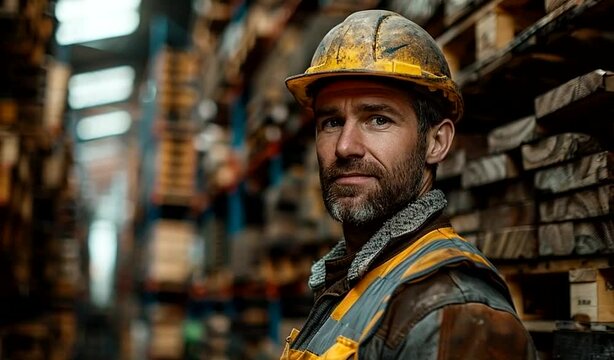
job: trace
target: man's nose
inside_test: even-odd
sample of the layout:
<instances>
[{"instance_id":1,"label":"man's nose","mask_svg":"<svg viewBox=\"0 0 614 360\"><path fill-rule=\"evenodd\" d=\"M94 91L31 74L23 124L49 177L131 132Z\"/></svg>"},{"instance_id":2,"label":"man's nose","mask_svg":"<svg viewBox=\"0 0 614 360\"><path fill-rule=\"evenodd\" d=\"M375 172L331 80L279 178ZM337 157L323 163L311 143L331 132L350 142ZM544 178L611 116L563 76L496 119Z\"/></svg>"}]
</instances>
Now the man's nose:
<instances>
[{"instance_id":1,"label":"man's nose","mask_svg":"<svg viewBox=\"0 0 614 360\"><path fill-rule=\"evenodd\" d=\"M358 125L352 122L347 121L344 125L336 144L336 151L335 153L338 158L361 157L365 155L365 149L363 140L363 136Z\"/></svg>"}]
</instances>

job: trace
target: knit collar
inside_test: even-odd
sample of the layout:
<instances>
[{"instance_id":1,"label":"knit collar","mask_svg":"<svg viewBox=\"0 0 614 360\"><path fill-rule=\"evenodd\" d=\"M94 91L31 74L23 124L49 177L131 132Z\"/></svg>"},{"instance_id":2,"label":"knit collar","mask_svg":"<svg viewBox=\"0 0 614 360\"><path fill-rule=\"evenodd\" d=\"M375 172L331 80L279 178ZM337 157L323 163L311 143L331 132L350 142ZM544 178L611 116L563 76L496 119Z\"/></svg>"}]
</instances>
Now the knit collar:
<instances>
[{"instance_id":1,"label":"knit collar","mask_svg":"<svg viewBox=\"0 0 614 360\"><path fill-rule=\"evenodd\" d=\"M442 191L436 189L430 191L398 212L392 217L383 223L382 227L369 239L357 253L348 270L347 279L351 282L362 277L366 272L371 264L386 246L391 239L401 236L416 230L421 226L435 213L444 208L448 204ZM326 271L326 261L336 259L346 255L345 239L341 239L332 249L328 254L323 257L312 266L309 282L310 288L315 289L325 285Z\"/></svg>"}]
</instances>

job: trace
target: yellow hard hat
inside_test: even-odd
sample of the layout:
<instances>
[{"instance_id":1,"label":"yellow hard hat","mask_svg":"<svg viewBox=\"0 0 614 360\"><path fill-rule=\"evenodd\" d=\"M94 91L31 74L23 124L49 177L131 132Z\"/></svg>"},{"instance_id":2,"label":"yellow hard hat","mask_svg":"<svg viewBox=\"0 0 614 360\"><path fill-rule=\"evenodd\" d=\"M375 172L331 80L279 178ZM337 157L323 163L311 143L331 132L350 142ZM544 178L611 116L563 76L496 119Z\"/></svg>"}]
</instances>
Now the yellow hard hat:
<instances>
[{"instance_id":1,"label":"yellow hard hat","mask_svg":"<svg viewBox=\"0 0 614 360\"><path fill-rule=\"evenodd\" d=\"M345 76L371 76L398 79L419 85L444 98L450 105L446 115L455 122L461 118L463 111L463 101L458 87L451 78L450 70L444 56L434 40L424 29L406 18L394 12L382 10L368 10L354 13L349 16L340 24L330 30L320 43L311 61L311 65L304 73L286 78L286 85L301 106L311 108L313 103L313 95L308 90L313 83L320 79Z\"/></svg>"}]
</instances>

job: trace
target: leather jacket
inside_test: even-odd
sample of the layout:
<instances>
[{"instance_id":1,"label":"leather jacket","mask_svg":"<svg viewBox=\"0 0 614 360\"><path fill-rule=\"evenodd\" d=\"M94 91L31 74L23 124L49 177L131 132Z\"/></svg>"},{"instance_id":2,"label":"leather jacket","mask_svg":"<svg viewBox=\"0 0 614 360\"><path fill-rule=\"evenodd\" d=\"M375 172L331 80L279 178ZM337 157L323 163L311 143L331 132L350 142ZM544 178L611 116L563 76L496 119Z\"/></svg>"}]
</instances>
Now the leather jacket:
<instances>
[{"instance_id":1,"label":"leather jacket","mask_svg":"<svg viewBox=\"0 0 614 360\"><path fill-rule=\"evenodd\" d=\"M282 359L505 359L536 359L537 355L530 336L515 313L508 289L500 275L482 254L455 233L441 212L446 204L444 194L434 189L384 223L381 229L353 256L345 254L343 239L331 252L313 266L310 284L315 294L315 304L302 330L293 332L288 338ZM388 287L388 293L381 293L382 301L374 300L379 294L368 290L374 288ZM394 277L395 270L401 275Z\"/></svg>"}]
</instances>

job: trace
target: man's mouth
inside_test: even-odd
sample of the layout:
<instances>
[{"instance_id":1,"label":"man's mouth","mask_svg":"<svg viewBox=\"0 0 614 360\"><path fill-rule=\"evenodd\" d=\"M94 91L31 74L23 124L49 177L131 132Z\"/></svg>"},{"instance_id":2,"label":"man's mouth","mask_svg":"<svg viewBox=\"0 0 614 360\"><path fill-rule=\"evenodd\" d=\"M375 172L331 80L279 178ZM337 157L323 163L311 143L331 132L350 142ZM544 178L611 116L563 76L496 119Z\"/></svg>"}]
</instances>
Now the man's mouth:
<instances>
[{"instance_id":1,"label":"man's mouth","mask_svg":"<svg viewBox=\"0 0 614 360\"><path fill-rule=\"evenodd\" d=\"M334 177L334 182L338 184L347 185L357 185L365 183L374 180L376 177L372 175L363 173L343 173L345 174L340 174Z\"/></svg>"}]
</instances>

